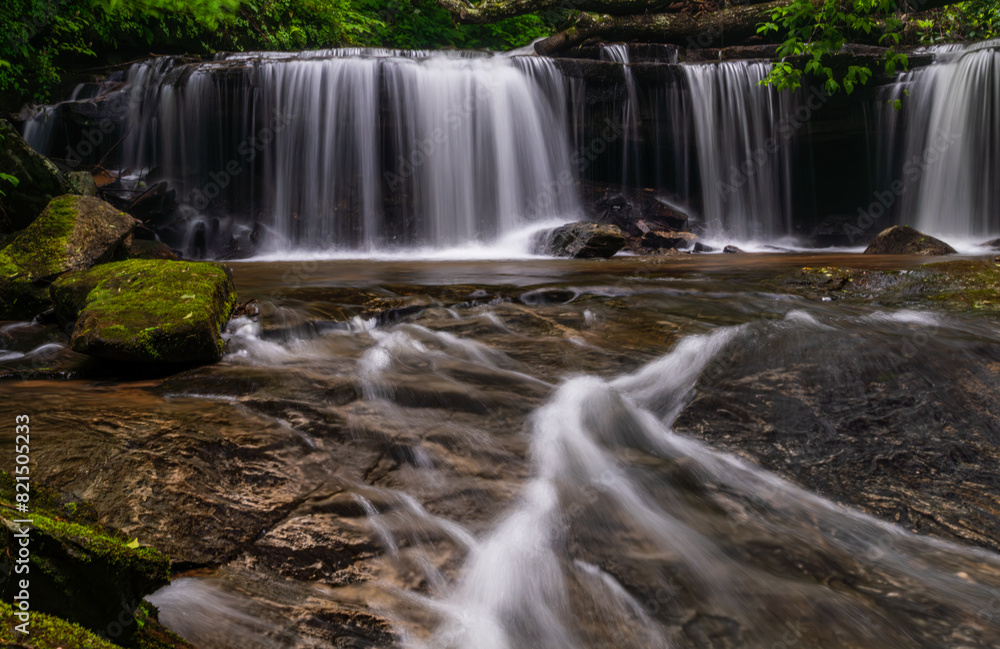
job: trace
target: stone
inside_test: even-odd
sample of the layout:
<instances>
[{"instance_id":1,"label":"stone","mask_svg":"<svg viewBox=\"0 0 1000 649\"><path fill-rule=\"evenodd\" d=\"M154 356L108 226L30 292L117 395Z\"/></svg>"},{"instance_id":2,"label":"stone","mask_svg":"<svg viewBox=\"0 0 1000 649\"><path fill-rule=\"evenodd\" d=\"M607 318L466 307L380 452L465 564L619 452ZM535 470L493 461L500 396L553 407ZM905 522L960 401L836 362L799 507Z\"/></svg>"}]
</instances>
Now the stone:
<instances>
[{"instance_id":1,"label":"stone","mask_svg":"<svg viewBox=\"0 0 1000 649\"><path fill-rule=\"evenodd\" d=\"M177 260L180 258L167 245L159 241L134 238L126 243L126 248L127 258L132 259L150 259Z\"/></svg>"},{"instance_id":2,"label":"stone","mask_svg":"<svg viewBox=\"0 0 1000 649\"><path fill-rule=\"evenodd\" d=\"M70 273L58 279L51 287L51 294L59 319L76 322L70 335L73 351L116 361L162 365L199 364L217 361L223 354L222 329L236 306L236 293L229 268L217 264L159 260L130 260L103 265L86 271Z\"/></svg>"},{"instance_id":3,"label":"stone","mask_svg":"<svg viewBox=\"0 0 1000 649\"><path fill-rule=\"evenodd\" d=\"M535 248L538 253L559 257L586 258L610 258L625 246L625 234L615 225L586 222L575 222L536 235Z\"/></svg>"},{"instance_id":4,"label":"stone","mask_svg":"<svg viewBox=\"0 0 1000 649\"><path fill-rule=\"evenodd\" d=\"M746 252L736 246L732 245L728 245L723 248L723 253L734 254L744 254Z\"/></svg>"},{"instance_id":5,"label":"stone","mask_svg":"<svg viewBox=\"0 0 1000 649\"><path fill-rule=\"evenodd\" d=\"M170 559L155 549L132 542L123 532L96 524L94 509L86 503L61 504L58 492L32 484L29 573L32 610L50 614L98 633L106 632L109 622L122 620L117 640L127 642L137 629L135 622L138 611L132 612L144 597L170 581ZM3 471L0 475L0 540L0 550L7 556L13 555L19 525L8 521L20 518L14 504L16 494L14 476ZM11 602L17 591L17 580L9 579L3 585L3 601ZM124 611L130 617L121 618ZM36 627L32 625L32 637Z\"/></svg>"},{"instance_id":6,"label":"stone","mask_svg":"<svg viewBox=\"0 0 1000 649\"><path fill-rule=\"evenodd\" d=\"M66 174L66 178L69 185L69 193L82 196L96 197L97 193L97 186L93 176L90 172L84 171L78 171L76 172L70 172Z\"/></svg>"},{"instance_id":7,"label":"stone","mask_svg":"<svg viewBox=\"0 0 1000 649\"><path fill-rule=\"evenodd\" d=\"M700 242L695 242L692 251L696 253L704 253L715 252L717 249Z\"/></svg>"},{"instance_id":8,"label":"stone","mask_svg":"<svg viewBox=\"0 0 1000 649\"><path fill-rule=\"evenodd\" d=\"M2 188L6 196L0 196L0 231L6 232L25 228L45 209L51 199L70 192L70 184L54 163L31 148L9 122L0 119L0 173L8 174L18 179L15 188L5 182Z\"/></svg>"},{"instance_id":9,"label":"stone","mask_svg":"<svg viewBox=\"0 0 1000 649\"><path fill-rule=\"evenodd\" d=\"M651 230L643 234L641 238L641 245L643 248L656 249L681 249L688 248L697 237L694 233L677 231Z\"/></svg>"},{"instance_id":10,"label":"stone","mask_svg":"<svg viewBox=\"0 0 1000 649\"><path fill-rule=\"evenodd\" d=\"M956 254L955 250L948 244L934 237L927 235L907 226L893 226L879 233L865 250L863 254L898 254L921 255L941 255Z\"/></svg>"},{"instance_id":11,"label":"stone","mask_svg":"<svg viewBox=\"0 0 1000 649\"><path fill-rule=\"evenodd\" d=\"M28 319L50 307L48 285L61 274L76 270L83 270L112 259L115 254L134 226L134 219L97 198L66 195L52 200L41 215L0 252L0 319Z\"/></svg>"}]
</instances>

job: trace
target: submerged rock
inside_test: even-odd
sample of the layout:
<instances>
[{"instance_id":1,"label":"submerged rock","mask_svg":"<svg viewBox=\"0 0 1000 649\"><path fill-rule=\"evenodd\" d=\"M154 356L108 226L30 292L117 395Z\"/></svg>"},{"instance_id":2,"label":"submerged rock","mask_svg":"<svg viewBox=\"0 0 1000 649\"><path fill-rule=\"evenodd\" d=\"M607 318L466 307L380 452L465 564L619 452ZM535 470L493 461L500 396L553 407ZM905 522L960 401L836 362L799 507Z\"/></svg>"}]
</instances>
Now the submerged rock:
<instances>
[{"instance_id":1,"label":"submerged rock","mask_svg":"<svg viewBox=\"0 0 1000 649\"><path fill-rule=\"evenodd\" d=\"M625 246L625 235L618 226L588 222L575 222L541 233L536 240L536 252L558 257L587 258L610 258Z\"/></svg>"},{"instance_id":2,"label":"submerged rock","mask_svg":"<svg viewBox=\"0 0 1000 649\"><path fill-rule=\"evenodd\" d=\"M927 235L907 226L893 226L879 233L865 250L863 254L899 254L922 255L941 255L956 254L955 250L948 244L934 237Z\"/></svg>"},{"instance_id":3,"label":"submerged rock","mask_svg":"<svg viewBox=\"0 0 1000 649\"><path fill-rule=\"evenodd\" d=\"M221 358L223 350L221 332L236 304L236 293L229 269L218 264L157 260L130 260L108 264L86 271L67 274L52 285L51 292L58 316L65 321L76 320L70 339L73 351L117 361L160 364L191 364L213 362Z\"/></svg>"},{"instance_id":4,"label":"submerged rock","mask_svg":"<svg viewBox=\"0 0 1000 649\"><path fill-rule=\"evenodd\" d=\"M30 319L50 306L48 286L58 276L69 271L82 270L111 259L134 226L134 219L97 198L67 195L52 200L42 214L0 252L0 319Z\"/></svg>"},{"instance_id":5,"label":"submerged rock","mask_svg":"<svg viewBox=\"0 0 1000 649\"><path fill-rule=\"evenodd\" d=\"M8 121L0 120L0 172L17 177L17 186L13 187L6 183L0 188L7 195L0 197L0 231L10 231L24 228L33 221L46 206L52 198L70 192L70 184L56 166L49 159L34 151L23 139L15 128Z\"/></svg>"}]
</instances>

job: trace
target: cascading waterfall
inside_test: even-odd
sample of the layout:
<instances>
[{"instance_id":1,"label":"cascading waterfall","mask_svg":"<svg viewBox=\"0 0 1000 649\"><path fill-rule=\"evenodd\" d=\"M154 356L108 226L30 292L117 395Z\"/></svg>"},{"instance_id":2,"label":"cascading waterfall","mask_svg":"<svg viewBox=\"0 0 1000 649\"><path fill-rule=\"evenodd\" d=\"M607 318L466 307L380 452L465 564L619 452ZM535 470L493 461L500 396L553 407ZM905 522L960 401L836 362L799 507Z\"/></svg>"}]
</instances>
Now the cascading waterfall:
<instances>
[{"instance_id":1,"label":"cascading waterfall","mask_svg":"<svg viewBox=\"0 0 1000 649\"><path fill-rule=\"evenodd\" d=\"M563 79L551 62L540 58L351 49L294 54L229 55L211 63L180 65L166 58L134 65L129 74L126 132L120 164L125 177L150 183L168 179L183 204L187 245L197 228L219 249L258 226L270 231L273 244L313 249L372 249L396 245L457 245L474 241L492 241L532 222L561 217L572 220L578 211L568 145Z\"/></svg>"},{"instance_id":2,"label":"cascading waterfall","mask_svg":"<svg viewBox=\"0 0 1000 649\"><path fill-rule=\"evenodd\" d=\"M769 72L770 63L736 61L720 63L681 66L690 88L690 100L701 185L702 214L712 231L743 239L766 239L791 233L791 155L787 145L780 136L780 128L792 111L793 97L759 85Z\"/></svg>"},{"instance_id":3,"label":"cascading waterfall","mask_svg":"<svg viewBox=\"0 0 1000 649\"><path fill-rule=\"evenodd\" d=\"M880 93L876 110L876 127L880 133L879 166L890 172L879 180L880 203L895 212L897 220L926 232L947 237L981 237L998 232L1000 206L1000 185L994 181L1000 172L1000 53L996 49L998 42L992 41L965 48L949 47L931 50L938 54L935 64L903 74ZM897 100L902 104L898 110L894 105Z\"/></svg>"}]
</instances>

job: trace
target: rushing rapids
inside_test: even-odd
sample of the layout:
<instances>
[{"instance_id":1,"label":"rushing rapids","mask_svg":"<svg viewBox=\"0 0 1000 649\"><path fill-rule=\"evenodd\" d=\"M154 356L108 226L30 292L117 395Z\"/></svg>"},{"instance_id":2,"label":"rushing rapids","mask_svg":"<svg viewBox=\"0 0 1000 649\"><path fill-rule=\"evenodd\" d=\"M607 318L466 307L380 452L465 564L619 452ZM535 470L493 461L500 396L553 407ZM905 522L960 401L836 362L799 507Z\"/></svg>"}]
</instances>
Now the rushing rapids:
<instances>
[{"instance_id":1,"label":"rushing rapids","mask_svg":"<svg viewBox=\"0 0 1000 649\"><path fill-rule=\"evenodd\" d=\"M261 319L235 319L223 361L156 380L88 379L0 383L0 395L30 385L34 406L47 413L34 447L38 479L90 499L107 522L171 554L177 566L201 566L151 597L163 622L200 648L407 647L414 649L588 649L836 647L995 647L1000 641L1000 548L993 513L999 492L995 375L1000 353L995 320L850 301L827 302L772 292L770 280L817 259L809 256L689 256L673 266L626 258L609 261L249 263L234 265L241 295L261 299ZM13 334L26 353L0 356L2 367L57 362L66 349L24 326ZM917 261L892 267L882 280L907 281ZM824 263L857 263L842 256Z\"/></svg>"}]
</instances>

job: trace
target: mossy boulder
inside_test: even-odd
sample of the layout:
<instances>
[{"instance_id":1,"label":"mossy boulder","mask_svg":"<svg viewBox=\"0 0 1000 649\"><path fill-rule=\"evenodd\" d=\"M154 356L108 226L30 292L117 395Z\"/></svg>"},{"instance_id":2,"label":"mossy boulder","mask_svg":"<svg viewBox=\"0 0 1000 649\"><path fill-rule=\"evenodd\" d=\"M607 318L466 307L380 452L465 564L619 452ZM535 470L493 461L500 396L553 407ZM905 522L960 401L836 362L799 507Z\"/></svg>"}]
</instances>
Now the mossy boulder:
<instances>
[{"instance_id":1,"label":"mossy boulder","mask_svg":"<svg viewBox=\"0 0 1000 649\"><path fill-rule=\"evenodd\" d=\"M54 279L65 272L85 269L111 259L136 224L133 218L97 198L66 195L52 200L39 217L0 251L0 319L28 319L50 307L48 286Z\"/></svg>"},{"instance_id":2,"label":"mossy boulder","mask_svg":"<svg viewBox=\"0 0 1000 649\"><path fill-rule=\"evenodd\" d=\"M98 266L86 271L69 273L58 279L51 287L51 295L60 319L76 322L71 335L72 348L78 352L118 361L161 364L189 364L213 362L221 358L223 350L221 331L236 305L236 293L229 268L213 263L154 260L128 260Z\"/></svg>"},{"instance_id":3,"label":"mossy boulder","mask_svg":"<svg viewBox=\"0 0 1000 649\"><path fill-rule=\"evenodd\" d=\"M30 518L32 522L28 535L30 546L29 571L23 575L13 575L3 584L3 602L12 602L20 587L20 579L28 578L31 610L55 616L126 644L140 625L135 622L142 598L170 582L170 559L155 549L142 546L119 531L95 523L93 509L82 503L61 503L58 495L32 483ZM24 518L14 507L14 481L10 473L0 472L0 554L10 561L19 554L20 538L15 536L21 528L12 520ZM31 637L36 638L35 630L43 625L35 617Z\"/></svg>"},{"instance_id":4,"label":"mossy boulder","mask_svg":"<svg viewBox=\"0 0 1000 649\"><path fill-rule=\"evenodd\" d=\"M955 250L948 244L934 237L927 235L907 226L893 226L879 233L865 250L863 254L897 254L920 255L941 255L956 254Z\"/></svg>"},{"instance_id":5,"label":"mossy boulder","mask_svg":"<svg viewBox=\"0 0 1000 649\"><path fill-rule=\"evenodd\" d=\"M17 187L4 187L5 196L0 197L0 231L6 232L24 228L33 221L46 206L53 197L71 192L70 183L59 170L49 159L33 150L23 139L15 128L5 120L0 120L0 172L15 176L18 180Z\"/></svg>"}]
</instances>

